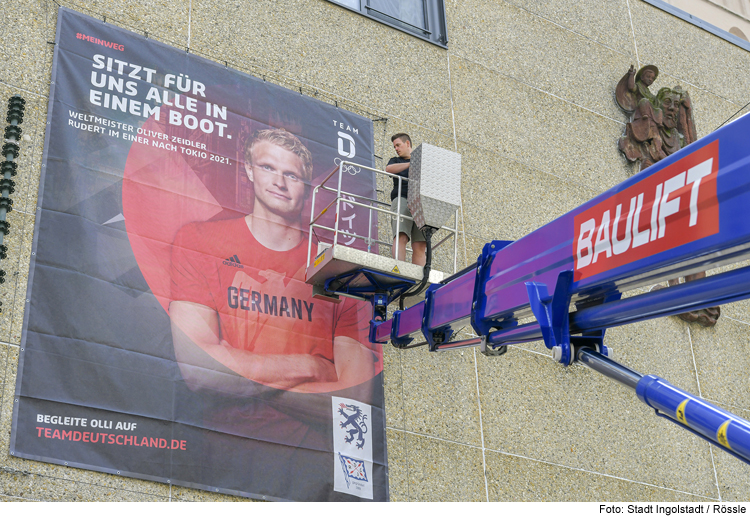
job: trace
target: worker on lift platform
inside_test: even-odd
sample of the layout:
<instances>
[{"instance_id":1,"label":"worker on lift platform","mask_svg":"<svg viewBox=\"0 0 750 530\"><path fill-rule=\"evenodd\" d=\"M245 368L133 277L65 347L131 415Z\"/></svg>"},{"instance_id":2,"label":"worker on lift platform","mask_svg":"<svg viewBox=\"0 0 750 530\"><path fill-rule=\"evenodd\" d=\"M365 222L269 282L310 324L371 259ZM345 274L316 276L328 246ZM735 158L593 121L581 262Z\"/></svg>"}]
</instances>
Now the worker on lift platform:
<instances>
[{"instance_id":1,"label":"worker on lift platform","mask_svg":"<svg viewBox=\"0 0 750 530\"><path fill-rule=\"evenodd\" d=\"M412 218L413 216L407 205L409 168L412 149L412 144L409 135L405 133L397 133L391 139L397 156L390 159L386 167L388 173L399 175L405 179L393 178L393 189L391 193L391 211ZM405 260L407 242L411 239L412 251L412 263L424 266L426 262L426 242L424 234L411 219L398 218L394 216L392 222L392 229L394 233L393 257L400 260Z\"/></svg>"}]
</instances>

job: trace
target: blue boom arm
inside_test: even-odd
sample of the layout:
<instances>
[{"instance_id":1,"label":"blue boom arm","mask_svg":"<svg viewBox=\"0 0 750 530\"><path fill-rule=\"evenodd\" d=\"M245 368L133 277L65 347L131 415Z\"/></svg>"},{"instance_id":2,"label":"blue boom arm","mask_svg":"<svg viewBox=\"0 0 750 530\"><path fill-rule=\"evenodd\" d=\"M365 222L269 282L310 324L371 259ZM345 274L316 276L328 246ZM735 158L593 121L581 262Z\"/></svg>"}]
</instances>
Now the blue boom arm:
<instances>
[{"instance_id":1,"label":"blue boom arm","mask_svg":"<svg viewBox=\"0 0 750 530\"><path fill-rule=\"evenodd\" d=\"M517 241L494 241L486 244L475 265L428 289L423 302L393 314L392 319L372 319L370 340L407 348L422 335L432 351L478 345L487 355L510 344L542 340L562 365L579 362L632 388L640 399L664 416L750 464L750 423L679 389L653 375L642 376L610 359L603 340L607 328L750 298L750 267L740 268L687 283L622 299L622 293L654 283L742 261L750 255L750 114L700 140ZM452 342L455 330L470 324L478 338Z\"/></svg>"}]
</instances>

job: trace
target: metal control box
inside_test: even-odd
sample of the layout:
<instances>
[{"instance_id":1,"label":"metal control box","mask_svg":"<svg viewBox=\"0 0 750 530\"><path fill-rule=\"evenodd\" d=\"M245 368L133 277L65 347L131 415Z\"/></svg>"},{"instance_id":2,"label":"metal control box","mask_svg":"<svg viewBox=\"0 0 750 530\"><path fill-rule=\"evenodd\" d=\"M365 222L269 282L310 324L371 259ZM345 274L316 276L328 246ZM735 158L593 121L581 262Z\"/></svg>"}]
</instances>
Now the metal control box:
<instances>
[{"instance_id":1,"label":"metal control box","mask_svg":"<svg viewBox=\"0 0 750 530\"><path fill-rule=\"evenodd\" d=\"M407 204L418 227L428 226L438 228L446 224L459 208L460 202L461 176L461 154L428 144L423 143L412 150L410 161Z\"/></svg>"}]
</instances>

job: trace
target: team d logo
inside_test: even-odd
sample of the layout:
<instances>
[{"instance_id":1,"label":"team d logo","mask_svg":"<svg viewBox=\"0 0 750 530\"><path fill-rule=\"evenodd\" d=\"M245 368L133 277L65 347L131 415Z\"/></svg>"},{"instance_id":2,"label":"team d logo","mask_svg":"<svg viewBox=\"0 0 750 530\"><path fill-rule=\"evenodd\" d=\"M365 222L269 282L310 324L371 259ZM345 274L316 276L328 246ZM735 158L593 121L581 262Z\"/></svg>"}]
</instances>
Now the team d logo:
<instances>
[{"instance_id":1,"label":"team d logo","mask_svg":"<svg viewBox=\"0 0 750 530\"><path fill-rule=\"evenodd\" d=\"M356 146L354 138L350 135L346 133L339 131L338 134L338 154L343 157L349 158L353 158L356 154Z\"/></svg>"},{"instance_id":2,"label":"team d logo","mask_svg":"<svg viewBox=\"0 0 750 530\"><path fill-rule=\"evenodd\" d=\"M353 495L363 498L373 499L372 476L372 457L371 406L358 401L333 396L332 401L332 419L334 454L334 491Z\"/></svg>"}]
</instances>

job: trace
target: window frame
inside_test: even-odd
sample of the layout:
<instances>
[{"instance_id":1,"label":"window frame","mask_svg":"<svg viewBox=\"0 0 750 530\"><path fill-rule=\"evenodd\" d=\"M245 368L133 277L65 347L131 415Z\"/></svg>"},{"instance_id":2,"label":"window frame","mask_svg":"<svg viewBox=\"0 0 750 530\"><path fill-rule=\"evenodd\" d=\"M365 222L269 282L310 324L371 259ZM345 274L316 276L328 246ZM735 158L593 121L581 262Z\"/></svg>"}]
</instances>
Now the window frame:
<instances>
[{"instance_id":1,"label":"window frame","mask_svg":"<svg viewBox=\"0 0 750 530\"><path fill-rule=\"evenodd\" d=\"M725 30L721 29L698 17L669 4L662 0L643 0L644 2L669 13L704 30L737 46L750 53L750 42L744 40L732 34Z\"/></svg>"},{"instance_id":2,"label":"window frame","mask_svg":"<svg viewBox=\"0 0 750 530\"><path fill-rule=\"evenodd\" d=\"M424 15L426 28L420 28L380 11L369 5L370 0L359 0L360 6L359 10L339 2L344 0L325 0L330 3L403 32L440 47L447 49L448 45L446 13L444 0L422 0L424 8Z\"/></svg>"}]
</instances>

